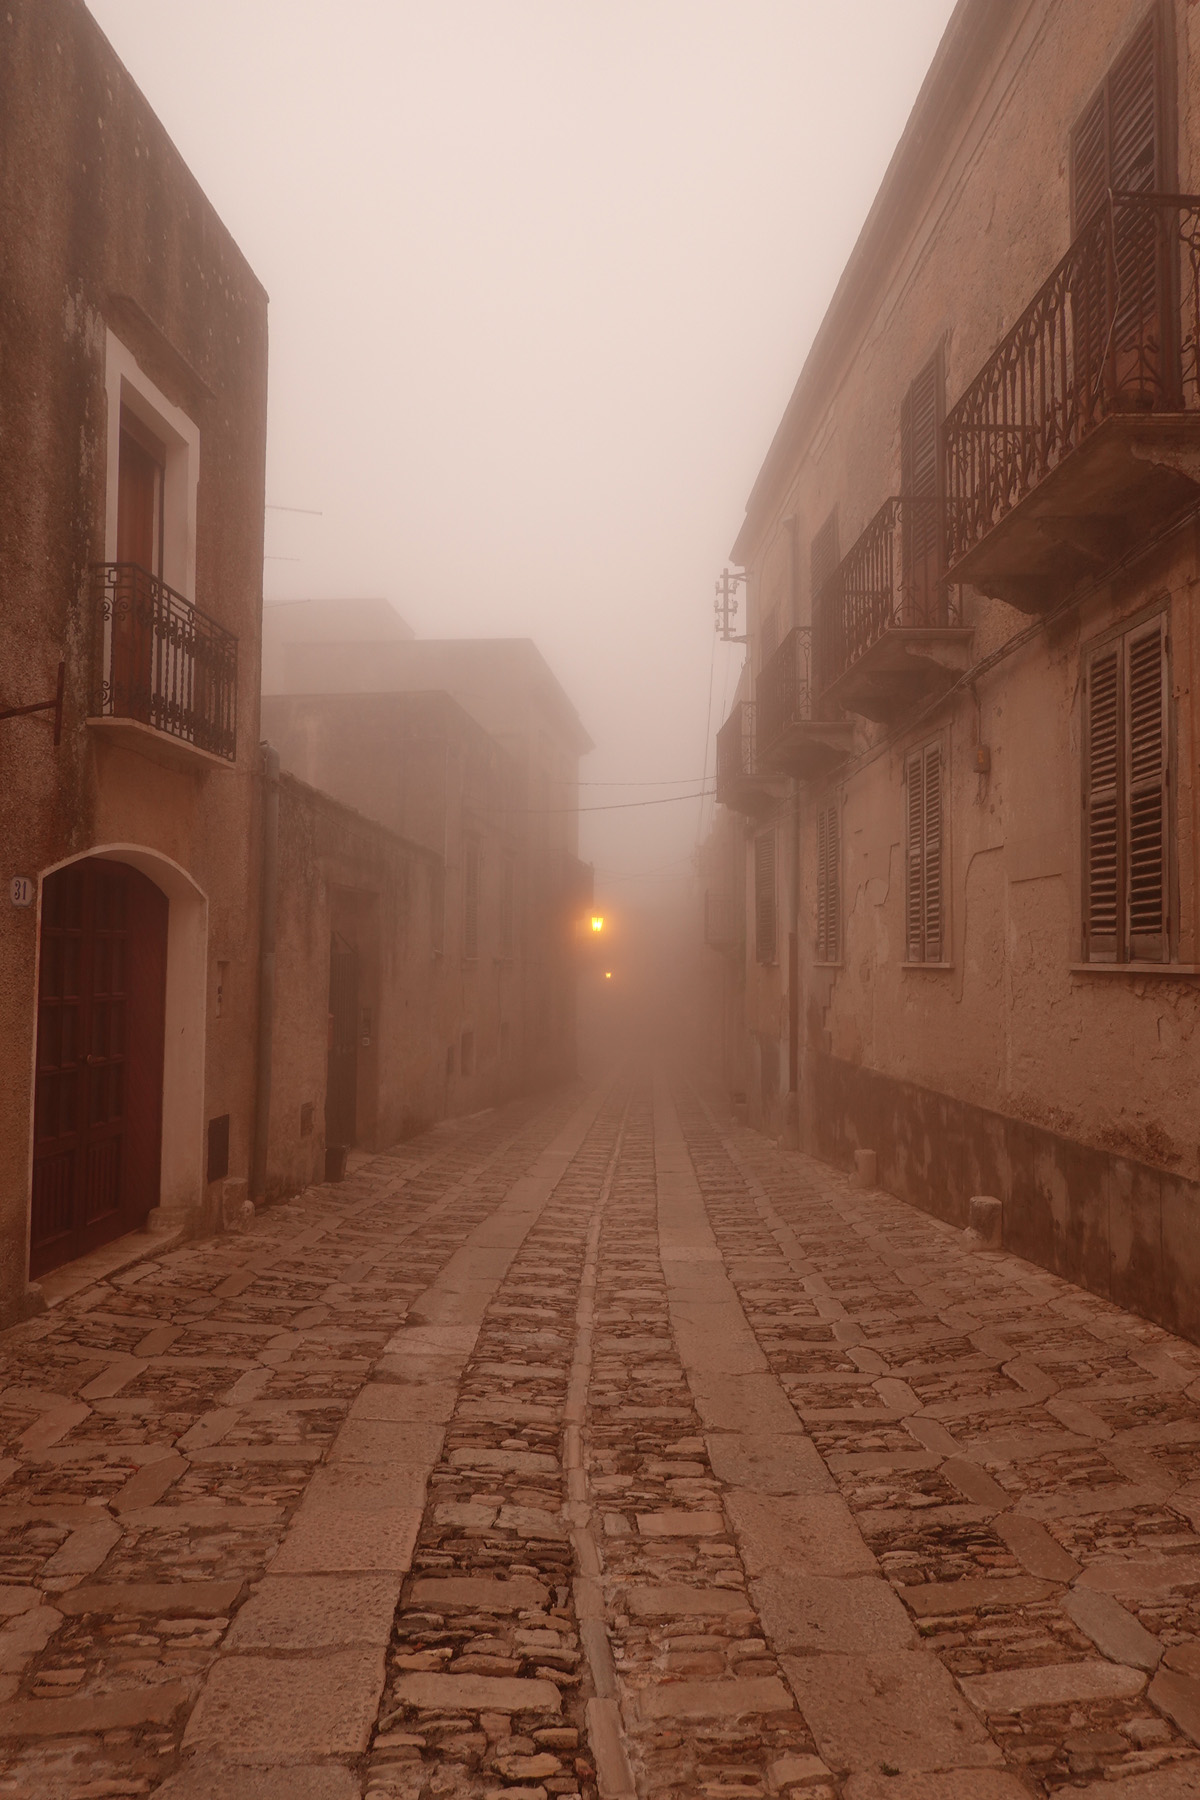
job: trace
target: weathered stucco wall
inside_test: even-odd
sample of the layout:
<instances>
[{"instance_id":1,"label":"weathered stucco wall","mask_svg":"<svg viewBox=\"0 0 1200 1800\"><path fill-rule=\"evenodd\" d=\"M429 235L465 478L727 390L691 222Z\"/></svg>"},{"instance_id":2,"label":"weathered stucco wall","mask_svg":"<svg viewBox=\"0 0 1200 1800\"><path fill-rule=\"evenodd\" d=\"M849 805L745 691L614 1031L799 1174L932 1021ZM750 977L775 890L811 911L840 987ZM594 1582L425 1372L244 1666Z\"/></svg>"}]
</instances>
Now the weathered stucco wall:
<instances>
[{"instance_id":1,"label":"weathered stucco wall","mask_svg":"<svg viewBox=\"0 0 1200 1800\"><path fill-rule=\"evenodd\" d=\"M1179 1246L1200 1231L1200 1146L1195 1127L1200 1031L1197 858L1195 589L1200 549L1194 517L1118 572L1110 567L1056 598L1067 610L944 702L886 727L857 718L852 756L827 779L802 787L799 905L789 891L789 808L777 813L782 947L774 970L747 963L746 1037L753 1056L768 1041L781 1073L773 1094L750 1095L752 1115L775 1132L787 1128L788 983L783 920L798 920L802 1128L808 1141L841 1160L867 1144L880 1154L881 1181L955 1219L972 1191L1003 1193L1015 1246L1170 1323L1187 1311L1181 1296L1194 1271ZM740 542L749 571L750 665L758 672L760 633L777 607L781 626L811 623L810 546L835 507L841 555L900 482L900 407L910 382L940 348L949 406L1021 313L1070 243L1069 147L1072 125L1147 12L1146 0L1030 0L991 22L985 69L914 125L919 140L936 145L920 183L889 193L889 212L904 228L868 294L841 293L759 485ZM1175 972L1081 969L1081 681L1086 643L1168 595L1176 784L1172 798L1176 885ZM904 753L935 737L944 745L946 782L946 968L906 968ZM1179 123L1171 184L1186 192L1200 181L1200 43L1194 6L1166 5L1170 103ZM841 820L841 965L815 967L816 810L836 798ZM961 592L974 664L1014 642L1034 621L968 587ZM1171 1186L1174 1249L1150 1256L1140 1240L1148 1209L1132 1188L1159 1180ZM1059 1185L1021 1173L1025 1144L1070 1172ZM862 320L834 352L838 307Z\"/></svg>"},{"instance_id":2,"label":"weathered stucco wall","mask_svg":"<svg viewBox=\"0 0 1200 1800\"><path fill-rule=\"evenodd\" d=\"M358 951L361 965L360 1004L371 1011L370 1043L358 1049L358 1141L363 1148L381 1148L408 1137L445 1113L446 1081L440 1020L442 975L432 948L432 916L441 858L295 779L284 776L280 780L279 903L276 925L276 994L267 1190L272 1197L324 1179L330 940L333 930Z\"/></svg>"},{"instance_id":3,"label":"weathered stucco wall","mask_svg":"<svg viewBox=\"0 0 1200 1800\"><path fill-rule=\"evenodd\" d=\"M0 874L32 879L101 845L169 859L203 899L205 964L228 963L227 1001L217 1022L201 993L190 1020L204 1081L203 1117L231 1114L231 1168L246 1172L253 1086L255 868L251 856L261 590L266 374L266 296L80 0L12 0L0 17L0 208L4 216L0 342L4 415L0 443L0 651L9 705L51 695L60 658L66 662L65 735L55 750L45 718L0 723ZM107 332L115 333L150 382L197 426L200 441L193 600L239 639L237 768L203 773L170 770L106 741L86 724L95 675L89 569L104 559L107 482L105 363ZM38 909L10 910L5 890L0 973L0 1314L24 1305L29 1197ZM190 1193L171 1196L202 1207L204 1169L197 1144Z\"/></svg>"}]
</instances>

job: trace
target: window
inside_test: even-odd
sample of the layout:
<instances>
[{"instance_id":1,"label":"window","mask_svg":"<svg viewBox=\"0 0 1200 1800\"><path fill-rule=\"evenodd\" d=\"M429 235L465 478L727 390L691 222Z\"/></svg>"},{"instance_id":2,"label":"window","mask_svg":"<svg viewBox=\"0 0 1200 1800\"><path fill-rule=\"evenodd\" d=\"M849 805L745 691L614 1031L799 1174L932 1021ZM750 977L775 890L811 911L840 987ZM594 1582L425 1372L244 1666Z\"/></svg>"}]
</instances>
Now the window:
<instances>
[{"instance_id":1,"label":"window","mask_svg":"<svg viewBox=\"0 0 1200 1800\"><path fill-rule=\"evenodd\" d=\"M1077 233L1106 200L1109 193L1153 191L1165 186L1163 117L1159 12L1155 7L1106 77L1104 84L1076 123L1071 141L1071 191L1073 226Z\"/></svg>"},{"instance_id":2,"label":"window","mask_svg":"<svg viewBox=\"0 0 1200 1800\"><path fill-rule=\"evenodd\" d=\"M903 585L903 615L899 622L915 626L931 626L942 622L939 611L941 534L939 433L942 411L943 388L941 358L937 353L919 373L907 391L901 406L901 497L904 502L902 533Z\"/></svg>"},{"instance_id":3,"label":"window","mask_svg":"<svg viewBox=\"0 0 1200 1800\"><path fill-rule=\"evenodd\" d=\"M467 835L464 839L463 880L463 934L462 953L465 960L474 961L478 956L479 888L480 874L480 853L478 839Z\"/></svg>"},{"instance_id":4,"label":"window","mask_svg":"<svg viewBox=\"0 0 1200 1800\"><path fill-rule=\"evenodd\" d=\"M515 860L512 855L505 855L502 863L499 930L501 957L510 958L514 955L515 932L514 927L515 905Z\"/></svg>"},{"instance_id":5,"label":"window","mask_svg":"<svg viewBox=\"0 0 1200 1800\"><path fill-rule=\"evenodd\" d=\"M439 861L430 871L430 938L432 952L436 955L443 954L445 943L445 865Z\"/></svg>"},{"instance_id":6,"label":"window","mask_svg":"<svg viewBox=\"0 0 1200 1800\"><path fill-rule=\"evenodd\" d=\"M778 648L780 639L780 616L778 604L764 618L760 632L760 645L759 666L763 668Z\"/></svg>"},{"instance_id":7,"label":"window","mask_svg":"<svg viewBox=\"0 0 1200 1800\"><path fill-rule=\"evenodd\" d=\"M105 381L108 412L105 564L136 563L189 600L195 600L196 523L200 436L196 423L145 375L133 355L110 330L106 336Z\"/></svg>"},{"instance_id":8,"label":"window","mask_svg":"<svg viewBox=\"0 0 1200 1800\"><path fill-rule=\"evenodd\" d=\"M835 508L814 536L810 548L810 573L811 593L814 601L836 570L839 560L838 514Z\"/></svg>"},{"instance_id":9,"label":"window","mask_svg":"<svg viewBox=\"0 0 1200 1800\"><path fill-rule=\"evenodd\" d=\"M943 831L943 763L941 745L935 741L909 754L904 765L907 802L906 902L907 962L937 964L945 961L943 885L944 838Z\"/></svg>"},{"instance_id":10,"label":"window","mask_svg":"<svg viewBox=\"0 0 1200 1800\"><path fill-rule=\"evenodd\" d=\"M774 829L760 833L755 840L754 878L755 882L755 946L756 958L759 963L770 964L775 962L777 945L776 867L776 838Z\"/></svg>"},{"instance_id":11,"label":"window","mask_svg":"<svg viewBox=\"0 0 1200 1800\"><path fill-rule=\"evenodd\" d=\"M816 960L821 963L838 963L841 954L840 933L840 819L837 799L819 807L817 814L817 863Z\"/></svg>"},{"instance_id":12,"label":"window","mask_svg":"<svg viewBox=\"0 0 1200 1800\"><path fill-rule=\"evenodd\" d=\"M1165 617L1160 616L1092 649L1086 659L1083 763L1084 865L1083 900L1083 959L1096 962L1168 961L1170 953L1170 807L1169 648Z\"/></svg>"}]
</instances>

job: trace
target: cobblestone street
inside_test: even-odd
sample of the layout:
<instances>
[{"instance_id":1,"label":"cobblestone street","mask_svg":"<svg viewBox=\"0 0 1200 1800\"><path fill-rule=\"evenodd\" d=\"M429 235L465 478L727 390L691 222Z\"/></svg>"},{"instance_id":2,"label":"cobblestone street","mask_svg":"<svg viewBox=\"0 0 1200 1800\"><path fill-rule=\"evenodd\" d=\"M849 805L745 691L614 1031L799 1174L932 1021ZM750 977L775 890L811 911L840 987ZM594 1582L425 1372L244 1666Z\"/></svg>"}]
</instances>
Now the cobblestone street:
<instances>
[{"instance_id":1,"label":"cobblestone street","mask_svg":"<svg viewBox=\"0 0 1200 1800\"><path fill-rule=\"evenodd\" d=\"M1179 1800L1200 1790L1200 1350L1007 1255L979 1250L941 1223L716 1117L688 1086L633 1078L448 1124L256 1218L248 1232L149 1255L3 1335L0 1796L60 1800L162 1794L165 1800L610 1800L737 1800L784 1793L825 1800L1015 1800L1064 1790L1114 1800Z\"/></svg>"}]
</instances>

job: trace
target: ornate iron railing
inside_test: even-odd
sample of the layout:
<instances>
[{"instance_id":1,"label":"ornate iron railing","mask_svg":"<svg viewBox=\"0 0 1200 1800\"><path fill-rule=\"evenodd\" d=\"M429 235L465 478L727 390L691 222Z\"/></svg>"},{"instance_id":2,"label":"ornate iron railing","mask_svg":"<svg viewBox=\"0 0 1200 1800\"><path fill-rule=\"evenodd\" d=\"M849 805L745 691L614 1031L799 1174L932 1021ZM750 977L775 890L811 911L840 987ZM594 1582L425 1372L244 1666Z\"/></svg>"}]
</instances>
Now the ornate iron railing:
<instances>
[{"instance_id":1,"label":"ornate iron railing","mask_svg":"<svg viewBox=\"0 0 1200 1800\"><path fill-rule=\"evenodd\" d=\"M751 778L756 771L755 731L755 704L749 701L736 701L726 722L718 731L716 741L716 799L724 804L737 785Z\"/></svg>"},{"instance_id":2,"label":"ornate iron railing","mask_svg":"<svg viewBox=\"0 0 1200 1800\"><path fill-rule=\"evenodd\" d=\"M237 638L143 568L134 564L104 564L93 569L93 594L97 639L98 689L93 703L98 716L134 720L232 762L236 754Z\"/></svg>"},{"instance_id":3,"label":"ornate iron railing","mask_svg":"<svg viewBox=\"0 0 1200 1800\"><path fill-rule=\"evenodd\" d=\"M757 687L758 718L757 724L760 755L766 755L792 724L813 718L811 667L812 633L810 627L795 627L786 635L760 672Z\"/></svg>"},{"instance_id":4,"label":"ornate iron railing","mask_svg":"<svg viewBox=\"0 0 1200 1800\"><path fill-rule=\"evenodd\" d=\"M942 507L935 498L901 497L885 501L821 590L814 603L814 684L823 693L891 629L935 629L961 623L959 600L941 577Z\"/></svg>"},{"instance_id":5,"label":"ornate iron railing","mask_svg":"<svg viewBox=\"0 0 1200 1800\"><path fill-rule=\"evenodd\" d=\"M947 506L947 559L950 566L973 548L1104 420L1115 413L1192 411L1200 407L1200 197L1146 194L1113 196L1090 220L1019 319L947 415L942 432Z\"/></svg>"}]
</instances>

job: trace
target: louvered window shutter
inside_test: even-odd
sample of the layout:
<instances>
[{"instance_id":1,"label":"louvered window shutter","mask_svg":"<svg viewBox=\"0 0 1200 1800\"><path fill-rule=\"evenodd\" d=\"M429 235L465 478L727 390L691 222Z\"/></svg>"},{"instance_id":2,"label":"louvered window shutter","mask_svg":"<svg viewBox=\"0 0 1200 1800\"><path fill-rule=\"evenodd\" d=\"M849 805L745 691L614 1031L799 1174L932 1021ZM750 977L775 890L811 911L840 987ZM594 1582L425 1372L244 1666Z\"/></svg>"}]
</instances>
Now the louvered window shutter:
<instances>
[{"instance_id":1,"label":"louvered window shutter","mask_svg":"<svg viewBox=\"0 0 1200 1800\"><path fill-rule=\"evenodd\" d=\"M1161 961L1167 958L1169 937L1168 824L1168 684L1166 636L1161 620L1127 637L1127 781L1126 864L1128 872L1127 931L1128 955L1133 960Z\"/></svg>"},{"instance_id":2,"label":"louvered window shutter","mask_svg":"<svg viewBox=\"0 0 1200 1800\"><path fill-rule=\"evenodd\" d=\"M1106 91L1102 90L1085 110L1076 124L1072 138L1071 201L1072 205L1073 235L1077 234L1107 197L1108 176Z\"/></svg>"},{"instance_id":3,"label":"louvered window shutter","mask_svg":"<svg viewBox=\"0 0 1200 1800\"><path fill-rule=\"evenodd\" d=\"M837 802L819 808L817 816L817 958L820 962L837 963L840 953L840 865L839 816Z\"/></svg>"},{"instance_id":4,"label":"louvered window shutter","mask_svg":"<svg viewBox=\"0 0 1200 1800\"><path fill-rule=\"evenodd\" d=\"M1140 192L1153 190L1158 184L1160 169L1160 129L1158 27L1158 8L1154 9L1107 78L1109 181L1115 192Z\"/></svg>"},{"instance_id":5,"label":"louvered window shutter","mask_svg":"<svg viewBox=\"0 0 1200 1800\"><path fill-rule=\"evenodd\" d=\"M924 957L927 962L943 962L943 832L942 765L940 747L935 744L927 747L923 755L924 773L924 802L923 909Z\"/></svg>"},{"instance_id":6,"label":"louvered window shutter","mask_svg":"<svg viewBox=\"0 0 1200 1800\"><path fill-rule=\"evenodd\" d=\"M1121 884L1120 851L1120 799L1122 656L1119 642L1092 655L1087 676L1084 764L1084 838L1086 869L1084 904L1085 955L1088 961L1116 961L1118 956L1119 897Z\"/></svg>"},{"instance_id":7,"label":"louvered window shutter","mask_svg":"<svg viewBox=\"0 0 1200 1800\"><path fill-rule=\"evenodd\" d=\"M1160 187L1164 178L1159 33L1159 12L1156 6L1107 76L1104 85L1079 118L1071 138L1073 231L1079 232L1110 192L1144 192Z\"/></svg>"},{"instance_id":8,"label":"louvered window shutter","mask_svg":"<svg viewBox=\"0 0 1200 1800\"><path fill-rule=\"evenodd\" d=\"M756 958L758 962L768 964L776 960L777 929L776 920L776 851L775 832L771 830L759 834L755 841L755 894Z\"/></svg>"},{"instance_id":9,"label":"louvered window shutter","mask_svg":"<svg viewBox=\"0 0 1200 1800\"><path fill-rule=\"evenodd\" d=\"M905 504L902 522L903 600L904 615L900 622L917 626L932 626L942 622L938 611L940 556L939 464L938 460L941 389L940 356L934 356L916 378L905 395L901 410L901 497Z\"/></svg>"},{"instance_id":10,"label":"louvered window shutter","mask_svg":"<svg viewBox=\"0 0 1200 1800\"><path fill-rule=\"evenodd\" d=\"M924 752L917 752L906 758L905 773L907 816L906 851L906 918L907 960L912 963L925 961L924 854L925 829L924 822Z\"/></svg>"}]
</instances>

